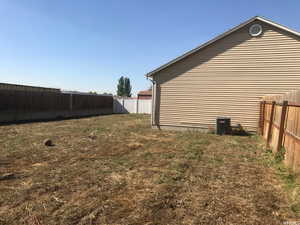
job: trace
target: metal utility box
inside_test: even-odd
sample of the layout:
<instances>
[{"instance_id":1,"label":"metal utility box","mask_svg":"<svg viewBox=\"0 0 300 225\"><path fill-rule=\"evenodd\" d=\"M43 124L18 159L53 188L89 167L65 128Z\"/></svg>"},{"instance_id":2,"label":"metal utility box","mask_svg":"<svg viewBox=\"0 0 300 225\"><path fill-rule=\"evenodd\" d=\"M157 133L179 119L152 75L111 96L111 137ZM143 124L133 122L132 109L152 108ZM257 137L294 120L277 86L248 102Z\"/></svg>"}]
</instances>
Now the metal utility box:
<instances>
[{"instance_id":1,"label":"metal utility box","mask_svg":"<svg viewBox=\"0 0 300 225\"><path fill-rule=\"evenodd\" d=\"M230 134L231 123L231 119L227 117L218 117L216 120L216 134L221 135Z\"/></svg>"}]
</instances>

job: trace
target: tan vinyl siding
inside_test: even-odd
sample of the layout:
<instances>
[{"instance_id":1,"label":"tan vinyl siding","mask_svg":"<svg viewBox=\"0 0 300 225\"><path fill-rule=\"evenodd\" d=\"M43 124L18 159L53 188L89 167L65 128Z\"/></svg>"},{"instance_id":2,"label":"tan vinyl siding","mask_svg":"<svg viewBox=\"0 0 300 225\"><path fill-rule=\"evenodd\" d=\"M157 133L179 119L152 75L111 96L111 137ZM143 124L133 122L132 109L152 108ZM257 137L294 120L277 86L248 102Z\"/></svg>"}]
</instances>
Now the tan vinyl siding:
<instances>
[{"instance_id":1,"label":"tan vinyl siding","mask_svg":"<svg viewBox=\"0 0 300 225\"><path fill-rule=\"evenodd\" d=\"M258 124L259 108L259 101L264 95L271 94L279 94L300 88L300 42L298 37L257 20L263 27L264 33L258 37L252 37L248 34L248 30L251 25L257 21L238 30L191 55L160 71L152 76L158 85L156 92L159 96L159 101L156 102L156 109L159 125L174 126L205 127L214 126L216 117L221 116L226 116L231 117L233 125L240 124L248 130L256 130Z\"/></svg>"}]
</instances>

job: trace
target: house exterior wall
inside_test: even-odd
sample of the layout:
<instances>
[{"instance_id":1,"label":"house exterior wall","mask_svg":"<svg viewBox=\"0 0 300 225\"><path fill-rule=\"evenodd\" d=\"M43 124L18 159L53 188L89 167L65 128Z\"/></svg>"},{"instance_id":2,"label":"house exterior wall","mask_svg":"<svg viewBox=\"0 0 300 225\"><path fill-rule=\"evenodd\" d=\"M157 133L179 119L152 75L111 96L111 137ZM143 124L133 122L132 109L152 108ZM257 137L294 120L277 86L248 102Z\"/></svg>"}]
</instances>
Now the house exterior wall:
<instances>
[{"instance_id":1,"label":"house exterior wall","mask_svg":"<svg viewBox=\"0 0 300 225\"><path fill-rule=\"evenodd\" d=\"M299 37L260 21L254 21L227 36L158 72L152 76L156 83L155 92L155 100L152 124L161 127L176 127L207 128L215 126L216 117L221 116L231 117L232 125L240 124L246 129L253 132L258 128L259 112L259 102L263 96L270 94L280 94L300 88L300 44ZM263 25L263 34L258 37L251 37L248 32L249 28L254 22Z\"/></svg>"}]
</instances>

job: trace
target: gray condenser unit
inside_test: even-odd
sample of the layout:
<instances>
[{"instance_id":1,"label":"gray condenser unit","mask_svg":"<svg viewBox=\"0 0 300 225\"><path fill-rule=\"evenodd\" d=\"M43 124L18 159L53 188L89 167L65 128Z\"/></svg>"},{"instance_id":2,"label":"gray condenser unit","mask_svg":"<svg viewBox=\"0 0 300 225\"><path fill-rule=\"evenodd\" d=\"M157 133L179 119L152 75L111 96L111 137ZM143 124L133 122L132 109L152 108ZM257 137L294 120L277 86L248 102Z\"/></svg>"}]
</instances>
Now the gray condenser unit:
<instances>
[{"instance_id":1,"label":"gray condenser unit","mask_svg":"<svg viewBox=\"0 0 300 225\"><path fill-rule=\"evenodd\" d=\"M230 134L231 130L231 119L227 117L218 117L216 120L216 134L221 135L223 135Z\"/></svg>"}]
</instances>

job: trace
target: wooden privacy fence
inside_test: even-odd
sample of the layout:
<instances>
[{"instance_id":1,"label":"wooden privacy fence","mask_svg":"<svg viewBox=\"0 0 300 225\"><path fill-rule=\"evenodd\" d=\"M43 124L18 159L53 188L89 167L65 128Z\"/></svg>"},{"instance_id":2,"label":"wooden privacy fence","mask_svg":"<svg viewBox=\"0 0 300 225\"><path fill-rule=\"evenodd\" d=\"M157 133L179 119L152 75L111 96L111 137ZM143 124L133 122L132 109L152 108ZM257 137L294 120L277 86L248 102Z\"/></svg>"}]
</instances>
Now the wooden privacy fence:
<instances>
[{"instance_id":1,"label":"wooden privacy fence","mask_svg":"<svg viewBox=\"0 0 300 225\"><path fill-rule=\"evenodd\" d=\"M84 116L100 114L111 114L113 111L113 96L95 95L89 95L57 92L12 90L0 90L0 122L12 122L26 120L48 119L63 118L78 116Z\"/></svg>"},{"instance_id":2,"label":"wooden privacy fence","mask_svg":"<svg viewBox=\"0 0 300 225\"><path fill-rule=\"evenodd\" d=\"M288 94L285 96L269 96L263 99L269 100L267 101L262 101L260 105L260 131L265 140L267 144L272 150L275 154L284 147L285 153L285 157L284 161L286 165L296 171L300 171L300 104L296 102L292 102L287 100L289 95ZM272 99L276 100L270 101Z\"/></svg>"}]
</instances>

